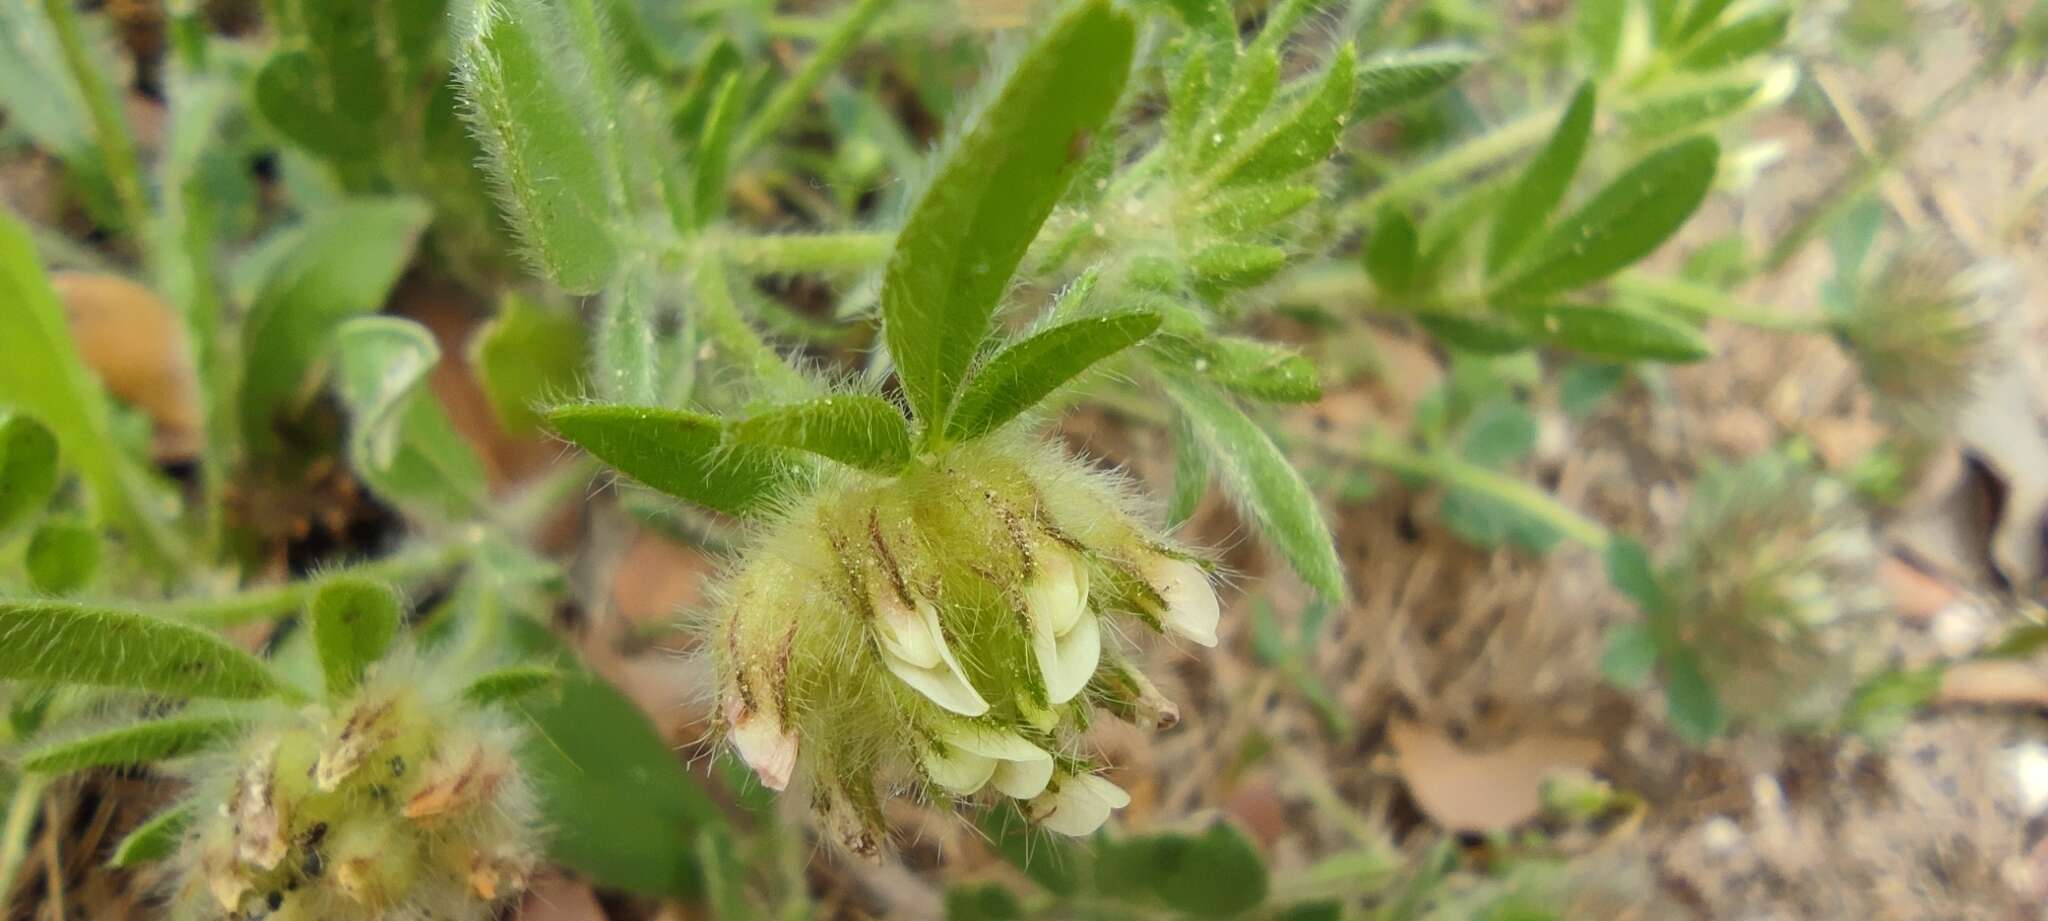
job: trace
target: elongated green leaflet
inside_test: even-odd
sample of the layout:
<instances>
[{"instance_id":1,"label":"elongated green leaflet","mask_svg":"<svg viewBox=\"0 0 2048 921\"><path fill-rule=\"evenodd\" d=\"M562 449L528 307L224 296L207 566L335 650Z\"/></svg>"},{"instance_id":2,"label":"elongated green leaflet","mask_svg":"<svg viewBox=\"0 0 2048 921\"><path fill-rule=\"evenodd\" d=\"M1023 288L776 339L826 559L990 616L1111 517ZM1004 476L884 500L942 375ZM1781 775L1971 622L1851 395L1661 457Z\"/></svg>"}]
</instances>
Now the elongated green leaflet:
<instances>
[{"instance_id":1,"label":"elongated green leaflet","mask_svg":"<svg viewBox=\"0 0 2048 921\"><path fill-rule=\"evenodd\" d=\"M430 332L416 322L393 316L358 317L341 325L333 334L337 388L352 417L348 451L356 470L381 497L422 518L451 522L475 517L487 502L485 469L474 449L455 429L439 401L427 391L426 380L440 359L439 349Z\"/></svg>"},{"instance_id":2,"label":"elongated green leaflet","mask_svg":"<svg viewBox=\"0 0 2048 921\"><path fill-rule=\"evenodd\" d=\"M551 666L515 666L491 671L477 677L464 690L465 700L480 706L512 702L529 694L558 688L566 676L562 671Z\"/></svg>"},{"instance_id":3,"label":"elongated green leaflet","mask_svg":"<svg viewBox=\"0 0 2048 921\"><path fill-rule=\"evenodd\" d=\"M1165 376L1167 391L1187 419L1188 426L1202 445L1213 469L1237 506L1306 583L1332 603L1342 602L1346 594L1343 570L1321 508L1305 482L1265 431L1234 405L1206 385L1177 376Z\"/></svg>"},{"instance_id":4,"label":"elongated green leaflet","mask_svg":"<svg viewBox=\"0 0 2048 921\"><path fill-rule=\"evenodd\" d=\"M330 579L314 596L309 612L314 641L329 697L338 700L356 689L369 666L386 655L397 633L402 613L398 595L390 586L372 579L346 576Z\"/></svg>"},{"instance_id":5,"label":"elongated green leaflet","mask_svg":"<svg viewBox=\"0 0 2048 921\"><path fill-rule=\"evenodd\" d=\"M1328 158L1348 117L1356 85L1355 52L1349 44L1341 48L1311 95L1262 138L1231 159L1221 170L1220 187L1236 187L1284 179Z\"/></svg>"},{"instance_id":6,"label":"elongated green leaflet","mask_svg":"<svg viewBox=\"0 0 2048 921\"><path fill-rule=\"evenodd\" d=\"M1152 313L1133 312L1083 318L1054 326L1014 343L995 355L977 372L965 388L948 423L948 437L960 440L970 439L996 429L1033 406L1100 361L1139 342L1158 328L1161 319Z\"/></svg>"},{"instance_id":7,"label":"elongated green leaflet","mask_svg":"<svg viewBox=\"0 0 2048 921\"><path fill-rule=\"evenodd\" d=\"M1582 161L1591 132L1596 105L1596 91L1592 83L1586 83L1574 94L1549 142L1531 161L1510 192L1495 220L1486 255L1486 265L1489 272L1497 271L1539 230L1564 196Z\"/></svg>"},{"instance_id":8,"label":"elongated green leaflet","mask_svg":"<svg viewBox=\"0 0 2048 921\"><path fill-rule=\"evenodd\" d=\"M853 467L884 473L898 470L911 459L911 445L907 423L900 411L885 399L872 395L844 394L816 398L755 413L731 425L730 435L739 444L800 449Z\"/></svg>"},{"instance_id":9,"label":"elongated green leaflet","mask_svg":"<svg viewBox=\"0 0 2048 921\"><path fill-rule=\"evenodd\" d=\"M16 525L31 518L45 507L56 487L58 476L58 449L55 437L45 426L24 415L0 415L0 537L4 535Z\"/></svg>"},{"instance_id":10,"label":"elongated green leaflet","mask_svg":"<svg viewBox=\"0 0 2048 921\"><path fill-rule=\"evenodd\" d=\"M0 601L0 679L49 682L132 689L176 696L233 699L302 696L282 682L261 660L205 630L142 614L101 607L51 601Z\"/></svg>"},{"instance_id":11,"label":"elongated green leaflet","mask_svg":"<svg viewBox=\"0 0 2048 921\"><path fill-rule=\"evenodd\" d=\"M160 507L136 465L119 451L108 404L91 371L85 366L70 335L63 309L42 268L26 227L0 207L0 345L0 405L31 416L53 435L67 463L79 472L90 487L94 501L112 523L132 536L143 559L166 573L173 571L183 550L156 510Z\"/></svg>"},{"instance_id":12,"label":"elongated green leaflet","mask_svg":"<svg viewBox=\"0 0 2048 921\"><path fill-rule=\"evenodd\" d=\"M1550 342L1585 354L1618 359L1684 362L1703 360L1712 354L1712 346L1697 329L1669 317L1630 308L1566 304L1512 305L1508 311Z\"/></svg>"},{"instance_id":13,"label":"elongated green leaflet","mask_svg":"<svg viewBox=\"0 0 2048 921\"><path fill-rule=\"evenodd\" d=\"M1358 72L1356 97L1350 106L1352 119L1366 119L1423 99L1450 85L1479 59L1479 54L1469 49L1454 47L1417 49L1375 59L1366 63Z\"/></svg>"},{"instance_id":14,"label":"elongated green leaflet","mask_svg":"<svg viewBox=\"0 0 2048 921\"><path fill-rule=\"evenodd\" d=\"M1719 158L1719 145L1709 136L1684 140L1645 157L1550 231L1509 273L1509 277L1496 287L1496 295L1527 297L1567 290L1596 282L1648 255L1665 242L1698 209L1712 185Z\"/></svg>"},{"instance_id":15,"label":"elongated green leaflet","mask_svg":"<svg viewBox=\"0 0 2048 921\"><path fill-rule=\"evenodd\" d=\"M548 424L558 433L629 476L654 489L728 514L745 515L764 508L784 480L787 464L781 450L724 443L724 425L715 417L667 408L605 404L562 406L547 413Z\"/></svg>"},{"instance_id":16,"label":"elongated green leaflet","mask_svg":"<svg viewBox=\"0 0 2048 921\"><path fill-rule=\"evenodd\" d=\"M537 267L568 292L590 293L604 286L618 266L618 253L610 231L607 170L599 151L599 132L585 122L585 114L601 111L572 69L567 72L550 60L554 26L545 8L532 0L478 0L466 34L457 44L457 75L468 104L468 116L487 153L486 165L496 181L508 215Z\"/></svg>"},{"instance_id":17,"label":"elongated green leaflet","mask_svg":"<svg viewBox=\"0 0 2048 921\"><path fill-rule=\"evenodd\" d=\"M941 426L957 389L989 329L993 312L1019 262L1082 160L1089 140L1119 99L1128 76L1135 40L1134 23L1105 0L1088 0L1059 21L1024 54L1002 90L951 151L908 218L884 274L881 301L887 342L910 406L928 425Z\"/></svg>"},{"instance_id":18,"label":"elongated green leaflet","mask_svg":"<svg viewBox=\"0 0 2048 921\"><path fill-rule=\"evenodd\" d=\"M189 801L165 808L128 834L117 846L108 864L116 868L129 868L144 862L161 859L175 853L184 840L184 833L197 811L197 806Z\"/></svg>"},{"instance_id":19,"label":"elongated green leaflet","mask_svg":"<svg viewBox=\"0 0 2048 921\"><path fill-rule=\"evenodd\" d=\"M24 770L40 773L65 773L97 767L140 765L191 754L208 749L234 733L240 725L238 721L222 717L181 716L136 723L36 747L23 754L17 761Z\"/></svg>"},{"instance_id":20,"label":"elongated green leaflet","mask_svg":"<svg viewBox=\"0 0 2048 921\"><path fill-rule=\"evenodd\" d=\"M354 200L314 217L264 277L242 329L242 353L246 362L240 393L241 427L254 451L264 455L277 448L275 416L293 407L308 391L308 378L326 355L335 329L347 319L373 313L383 305L395 282L412 257L415 241L432 216L426 206L410 199Z\"/></svg>"}]
</instances>

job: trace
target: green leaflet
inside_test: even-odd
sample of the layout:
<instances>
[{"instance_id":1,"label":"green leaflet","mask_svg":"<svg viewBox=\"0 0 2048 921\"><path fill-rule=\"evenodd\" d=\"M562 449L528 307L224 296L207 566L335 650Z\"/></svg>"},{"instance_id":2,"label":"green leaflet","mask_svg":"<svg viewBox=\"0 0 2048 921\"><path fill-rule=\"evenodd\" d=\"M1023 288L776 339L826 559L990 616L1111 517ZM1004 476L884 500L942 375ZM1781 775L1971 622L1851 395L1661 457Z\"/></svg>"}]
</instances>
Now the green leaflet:
<instances>
[{"instance_id":1,"label":"green leaflet","mask_svg":"<svg viewBox=\"0 0 2048 921\"><path fill-rule=\"evenodd\" d=\"M599 152L600 132L585 121L587 115L603 111L574 71L566 72L551 59L554 25L546 9L533 0L479 0L457 48L457 76L469 105L469 118L486 151L486 166L496 180L505 210L537 268L565 290L584 294L604 287L616 270L620 257L611 235L610 178Z\"/></svg>"},{"instance_id":2,"label":"green leaflet","mask_svg":"<svg viewBox=\"0 0 2048 921\"><path fill-rule=\"evenodd\" d=\"M412 513L448 522L476 516L488 500L485 467L468 442L455 430L437 399L423 387L441 354L430 333L414 321L378 315L348 321L334 333L336 387L353 418L348 445L353 466L376 492Z\"/></svg>"},{"instance_id":3,"label":"green leaflet","mask_svg":"<svg viewBox=\"0 0 2048 921\"><path fill-rule=\"evenodd\" d=\"M1190 520L1205 496L1212 473L1204 449L1185 413L1175 412L1173 425L1174 469L1173 489L1167 506L1167 523L1170 528L1177 528Z\"/></svg>"},{"instance_id":4,"label":"green leaflet","mask_svg":"<svg viewBox=\"0 0 2048 921\"><path fill-rule=\"evenodd\" d=\"M1106 841L1098 845L1096 878L1109 883L1104 892L1122 899L1154 903L1193 918L1234 918L1263 904L1269 889L1268 872L1256 846L1227 821L1216 820L1199 834L1162 833Z\"/></svg>"},{"instance_id":5,"label":"green leaflet","mask_svg":"<svg viewBox=\"0 0 2048 921\"><path fill-rule=\"evenodd\" d=\"M198 808L192 802L183 802L165 808L143 823L121 840L109 860L109 865L116 868L129 868L144 862L161 859L175 853L184 840L184 833Z\"/></svg>"},{"instance_id":6,"label":"green leaflet","mask_svg":"<svg viewBox=\"0 0 2048 921\"><path fill-rule=\"evenodd\" d=\"M399 596L390 586L378 581L359 577L344 576L332 578L320 587L309 607L310 626L328 698L339 701L354 691L371 665L386 656L399 629L402 614Z\"/></svg>"},{"instance_id":7,"label":"green leaflet","mask_svg":"<svg viewBox=\"0 0 2048 921\"><path fill-rule=\"evenodd\" d=\"M1225 398L1203 384L1173 375L1164 375L1165 387L1202 445L1217 476L1265 540L1285 558L1300 577L1327 600L1340 603L1346 594L1344 572L1319 504L1305 482L1265 431Z\"/></svg>"},{"instance_id":8,"label":"green leaflet","mask_svg":"<svg viewBox=\"0 0 2048 921\"><path fill-rule=\"evenodd\" d=\"M1135 39L1134 23L1105 0L1088 0L1053 26L1020 60L1003 89L952 150L908 218L884 274L881 297L885 336L905 393L916 414L935 431L943 427L945 413L987 333L993 311L1020 260L1082 160L1086 144L1120 98L1129 70Z\"/></svg>"},{"instance_id":9,"label":"green leaflet","mask_svg":"<svg viewBox=\"0 0 2048 921\"><path fill-rule=\"evenodd\" d=\"M1788 31L1792 14L1788 8L1755 12L1707 34L1681 56L1678 63L1682 69L1702 70L1723 67L1775 47L1783 41Z\"/></svg>"},{"instance_id":10,"label":"green leaflet","mask_svg":"<svg viewBox=\"0 0 2048 921\"><path fill-rule=\"evenodd\" d=\"M1704 200L1712 184L1719 159L1719 145L1710 137L1698 137L1682 141L1646 156L1555 227L1537 243L1495 289L1496 297L1523 298L1576 288L1600 280L1648 255L1679 229Z\"/></svg>"},{"instance_id":11,"label":"green leaflet","mask_svg":"<svg viewBox=\"0 0 2048 921\"><path fill-rule=\"evenodd\" d=\"M1413 222L1404 211L1390 207L1385 209L1373 226L1363 252L1364 265L1370 279L1385 293L1399 295L1412 291L1416 284L1420 259L1418 234Z\"/></svg>"},{"instance_id":12,"label":"green leaflet","mask_svg":"<svg viewBox=\"0 0 2048 921\"><path fill-rule=\"evenodd\" d=\"M464 692L464 698L474 705L480 706L515 703L527 695L559 687L565 676L560 669L543 665L536 665L508 667L487 672L472 680Z\"/></svg>"},{"instance_id":13,"label":"green leaflet","mask_svg":"<svg viewBox=\"0 0 2048 921\"><path fill-rule=\"evenodd\" d=\"M1263 116L1271 104L1279 82L1279 57L1276 50L1269 49L1260 54L1240 55L1232 72L1233 84L1229 95L1211 119L1191 136L1195 149L1189 167L1190 172L1198 172L1207 168L1237 144L1240 135Z\"/></svg>"},{"instance_id":14,"label":"green leaflet","mask_svg":"<svg viewBox=\"0 0 2048 921\"><path fill-rule=\"evenodd\" d=\"M175 696L245 699L278 696L296 698L302 695L287 686L260 660L207 631L147 615L108 608L53 601L0 601L0 675L0 679L50 682L133 689Z\"/></svg>"},{"instance_id":15,"label":"green leaflet","mask_svg":"<svg viewBox=\"0 0 2048 921\"><path fill-rule=\"evenodd\" d=\"M800 449L849 466L881 473L890 473L901 469L911 458L910 434L906 420L896 406L879 396L839 393L752 413L730 425L730 435L735 444Z\"/></svg>"},{"instance_id":16,"label":"green leaflet","mask_svg":"<svg viewBox=\"0 0 2048 921\"><path fill-rule=\"evenodd\" d=\"M58 484L58 448L55 436L44 426L26 415L0 415L0 537L4 537L17 526L37 516L47 505Z\"/></svg>"},{"instance_id":17,"label":"green leaflet","mask_svg":"<svg viewBox=\"0 0 2048 921\"><path fill-rule=\"evenodd\" d=\"M1228 160L1219 170L1218 186L1227 187L1248 185L1284 179L1329 157L1348 118L1356 86L1355 51L1349 44L1340 49L1312 94L1262 138Z\"/></svg>"},{"instance_id":18,"label":"green leaflet","mask_svg":"<svg viewBox=\"0 0 2048 921\"><path fill-rule=\"evenodd\" d=\"M1596 88L1588 81L1575 93L1546 146L1532 159L1508 195L1495 219L1486 254L1486 266L1489 273L1496 272L1540 230L1566 193L1582 161L1591 134L1596 106Z\"/></svg>"},{"instance_id":19,"label":"green leaflet","mask_svg":"<svg viewBox=\"0 0 2048 921\"><path fill-rule=\"evenodd\" d=\"M589 348L583 325L572 312L552 310L521 295L506 293L496 316L477 331L471 342L469 360L497 419L513 435L537 434L543 421L537 408L580 392Z\"/></svg>"},{"instance_id":20,"label":"green leaflet","mask_svg":"<svg viewBox=\"0 0 2048 921\"><path fill-rule=\"evenodd\" d=\"M1315 201L1321 194L1320 190L1309 184L1282 182L1230 190L1211 197L1201 205L1202 220L1208 228L1220 234L1233 235L1263 230L1292 216Z\"/></svg>"},{"instance_id":21,"label":"green leaflet","mask_svg":"<svg viewBox=\"0 0 2048 921\"><path fill-rule=\"evenodd\" d=\"M1466 48L1447 46L1416 49L1379 57L1365 64L1357 73L1357 92L1349 113L1352 120L1367 119L1423 99L1450 85L1481 57L1477 52Z\"/></svg>"},{"instance_id":22,"label":"green leaflet","mask_svg":"<svg viewBox=\"0 0 2048 921\"><path fill-rule=\"evenodd\" d=\"M1576 29L1591 54L1595 71L1603 75L1611 73L1617 64L1621 42L1630 0L1582 0L1577 5Z\"/></svg>"},{"instance_id":23,"label":"green leaflet","mask_svg":"<svg viewBox=\"0 0 2048 921\"><path fill-rule=\"evenodd\" d=\"M182 550L156 510L158 506L141 469L118 450L108 405L99 385L76 351L62 308L41 267L26 227L4 209L0 209L0 341L5 343L5 360L0 360L0 405L34 418L53 435L64 459L86 479L98 509L135 541L140 555L161 570L173 571Z\"/></svg>"},{"instance_id":24,"label":"green leaflet","mask_svg":"<svg viewBox=\"0 0 2048 921\"><path fill-rule=\"evenodd\" d=\"M333 332L344 320L378 311L413 254L414 243L431 216L424 204L408 199L350 201L321 213L297 233L264 276L242 328L242 353L245 363L239 395L241 427L252 451L261 455L275 449L274 417L294 411L308 391L309 380L331 346Z\"/></svg>"},{"instance_id":25,"label":"green leaflet","mask_svg":"<svg viewBox=\"0 0 2048 921\"><path fill-rule=\"evenodd\" d=\"M700 228L716 220L724 208L727 172L733 148L733 135L740 117L741 94L741 75L735 72L727 75L711 95L705 123L690 164L692 176L691 204L693 223L689 229Z\"/></svg>"},{"instance_id":26,"label":"green leaflet","mask_svg":"<svg viewBox=\"0 0 2048 921\"><path fill-rule=\"evenodd\" d=\"M147 764L203 751L234 734L241 725L239 721L222 717L183 715L125 725L31 748L18 758L21 769L38 773L61 774L92 768Z\"/></svg>"},{"instance_id":27,"label":"green leaflet","mask_svg":"<svg viewBox=\"0 0 2048 921\"><path fill-rule=\"evenodd\" d=\"M1696 328L1662 315L1628 308L1550 303L1508 306L1508 312L1552 343L1589 355L1618 359L1684 362L1703 360L1712 354L1712 346Z\"/></svg>"},{"instance_id":28,"label":"green leaflet","mask_svg":"<svg viewBox=\"0 0 2048 921\"><path fill-rule=\"evenodd\" d=\"M24 560L31 585L40 593L51 596L71 595L86 587L98 572L105 551L97 529L75 518L63 517L45 521L34 530L28 544Z\"/></svg>"},{"instance_id":29,"label":"green leaflet","mask_svg":"<svg viewBox=\"0 0 2048 921\"><path fill-rule=\"evenodd\" d=\"M957 440L968 440L994 430L1034 406L1097 363L1141 341L1159 327L1160 317L1149 312L1132 312L1082 318L1053 326L1013 343L991 357L970 379L949 417L947 436Z\"/></svg>"},{"instance_id":30,"label":"green leaflet","mask_svg":"<svg viewBox=\"0 0 2048 921\"><path fill-rule=\"evenodd\" d=\"M546 415L552 429L607 463L651 488L728 514L743 515L760 510L772 501L787 475L788 463L782 450L724 443L724 425L716 417L685 411L653 407L609 404L559 406Z\"/></svg>"}]
</instances>

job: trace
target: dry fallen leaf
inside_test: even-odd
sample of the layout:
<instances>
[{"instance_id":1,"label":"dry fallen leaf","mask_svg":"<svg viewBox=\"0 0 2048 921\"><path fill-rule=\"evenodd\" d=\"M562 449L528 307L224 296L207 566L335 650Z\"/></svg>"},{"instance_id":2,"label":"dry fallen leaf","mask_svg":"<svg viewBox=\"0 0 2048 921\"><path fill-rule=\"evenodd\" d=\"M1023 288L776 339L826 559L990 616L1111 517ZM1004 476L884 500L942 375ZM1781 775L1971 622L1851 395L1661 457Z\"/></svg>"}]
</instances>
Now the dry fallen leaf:
<instances>
[{"instance_id":1,"label":"dry fallen leaf","mask_svg":"<svg viewBox=\"0 0 2048 921\"><path fill-rule=\"evenodd\" d=\"M115 398L142 409L154 423L154 453L159 460L186 459L196 455L203 443L199 384L192 366L187 330L177 312L144 286L117 276L58 271L51 276L52 285L65 307L69 328L83 359Z\"/></svg>"},{"instance_id":2,"label":"dry fallen leaf","mask_svg":"<svg viewBox=\"0 0 2048 921\"><path fill-rule=\"evenodd\" d=\"M2026 662L2011 660L1986 660L1961 663L1946 669L1937 699L1946 703L2048 705L2048 677L2038 668Z\"/></svg>"},{"instance_id":3,"label":"dry fallen leaf","mask_svg":"<svg viewBox=\"0 0 2048 921\"><path fill-rule=\"evenodd\" d=\"M1881 563L1878 574L1893 600L1894 607L1901 616L1914 621L1926 621L1959 599L1960 593L1947 582L1913 565L1895 557L1888 557Z\"/></svg>"},{"instance_id":4,"label":"dry fallen leaf","mask_svg":"<svg viewBox=\"0 0 2048 921\"><path fill-rule=\"evenodd\" d=\"M1467 750L1436 729L1395 718L1388 725L1388 737L1394 752L1396 769L1422 811L1448 830L1482 832L1511 828L1535 816L1541 810L1540 789L1545 778L1558 771L1590 769L1603 755L1603 746L1597 739L1545 733L1529 734L1503 747L1483 752Z\"/></svg>"}]
</instances>

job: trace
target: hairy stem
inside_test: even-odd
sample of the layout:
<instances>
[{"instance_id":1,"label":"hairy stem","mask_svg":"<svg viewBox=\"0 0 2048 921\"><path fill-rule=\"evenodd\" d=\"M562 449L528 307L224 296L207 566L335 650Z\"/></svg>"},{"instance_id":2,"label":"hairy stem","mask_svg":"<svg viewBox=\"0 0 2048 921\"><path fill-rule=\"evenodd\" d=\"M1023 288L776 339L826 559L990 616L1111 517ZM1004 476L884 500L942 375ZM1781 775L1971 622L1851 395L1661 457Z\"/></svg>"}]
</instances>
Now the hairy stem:
<instances>
[{"instance_id":1,"label":"hairy stem","mask_svg":"<svg viewBox=\"0 0 2048 921\"><path fill-rule=\"evenodd\" d=\"M719 246L735 267L757 274L771 274L838 271L866 269L882 263L890 256L894 243L894 234L886 232L847 232L816 234L787 234L726 237Z\"/></svg>"},{"instance_id":2,"label":"hairy stem","mask_svg":"<svg viewBox=\"0 0 2048 921\"><path fill-rule=\"evenodd\" d=\"M783 395L798 395L810 390L810 383L783 359L759 334L742 314L732 292L722 259L715 257L700 260L692 273L692 284L696 294L695 303L704 332L713 343L749 374Z\"/></svg>"},{"instance_id":3,"label":"hairy stem","mask_svg":"<svg viewBox=\"0 0 2048 921\"><path fill-rule=\"evenodd\" d=\"M1347 224L1360 224L1372 220L1386 203L1399 199L1416 197L1484 168L1495 165L1543 142L1549 135L1561 111L1560 106L1548 106L1526 113L1507 123L1470 138L1399 174L1346 208L1340 220Z\"/></svg>"},{"instance_id":4,"label":"hairy stem","mask_svg":"<svg viewBox=\"0 0 2048 921\"><path fill-rule=\"evenodd\" d=\"M284 616L302 609L331 580L343 577L363 577L402 585L418 581L467 563L474 546L468 539L442 543L425 544L382 559L342 568L275 587L257 589L219 598L178 601L147 607L151 613L204 625L220 627Z\"/></svg>"},{"instance_id":5,"label":"hairy stem","mask_svg":"<svg viewBox=\"0 0 2048 921\"><path fill-rule=\"evenodd\" d=\"M1828 327L1825 319L1819 316L1794 314L1781 309L1748 303L1730 296L1719 289L1678 277L1637 271L1627 271L1615 277L1611 284L1616 290L1637 296L1658 299L1694 316L1718 318L1766 330L1791 333L1823 333Z\"/></svg>"},{"instance_id":6,"label":"hairy stem","mask_svg":"<svg viewBox=\"0 0 2048 921\"><path fill-rule=\"evenodd\" d=\"M890 5L888 0L859 0L838 22L796 73L784 81L742 129L734 145L734 160L746 156L786 123L802 103L842 61L883 10Z\"/></svg>"},{"instance_id":7,"label":"hairy stem","mask_svg":"<svg viewBox=\"0 0 2048 921\"><path fill-rule=\"evenodd\" d=\"M34 774L25 774L18 777L16 787L7 804L4 824L0 824L0 903L8 902L27 852L28 840L41 806L42 795L49 782L48 778Z\"/></svg>"}]
</instances>

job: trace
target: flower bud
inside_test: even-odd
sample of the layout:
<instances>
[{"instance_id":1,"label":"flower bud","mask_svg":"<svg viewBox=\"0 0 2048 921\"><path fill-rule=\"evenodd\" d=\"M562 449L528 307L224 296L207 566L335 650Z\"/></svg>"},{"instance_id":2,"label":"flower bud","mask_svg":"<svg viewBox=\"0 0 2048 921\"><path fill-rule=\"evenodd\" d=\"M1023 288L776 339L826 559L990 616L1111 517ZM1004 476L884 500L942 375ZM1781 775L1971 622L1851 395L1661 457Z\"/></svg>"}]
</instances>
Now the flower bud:
<instances>
[{"instance_id":1,"label":"flower bud","mask_svg":"<svg viewBox=\"0 0 2048 921\"><path fill-rule=\"evenodd\" d=\"M995 437L949 447L890 477L830 469L756 533L720 582L717 655L723 727L741 758L772 788L807 785L827 836L861 857L875 853L884 837L875 790L921 790L966 797L987 791L1052 809L1070 798L1061 826L1100 825L1121 792L1093 778L1069 781L1066 794L1056 792L1055 764L1084 779L1091 765L1053 754L1074 751L1092 705L1162 727L1178 719L1171 704L1104 645L1114 618L1214 644L1218 608L1205 571L1135 514L1125 486L1049 444Z\"/></svg>"}]
</instances>

